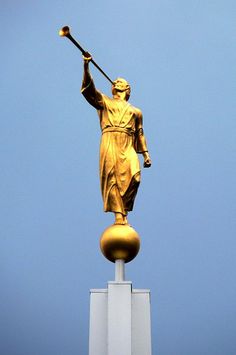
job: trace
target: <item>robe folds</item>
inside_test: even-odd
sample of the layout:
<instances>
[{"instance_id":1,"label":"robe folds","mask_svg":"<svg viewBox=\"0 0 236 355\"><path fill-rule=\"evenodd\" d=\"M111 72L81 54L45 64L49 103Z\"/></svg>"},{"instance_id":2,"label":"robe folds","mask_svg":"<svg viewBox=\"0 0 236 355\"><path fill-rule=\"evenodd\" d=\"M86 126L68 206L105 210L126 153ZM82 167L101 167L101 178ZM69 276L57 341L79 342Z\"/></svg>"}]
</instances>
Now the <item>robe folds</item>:
<instances>
[{"instance_id":1,"label":"robe folds","mask_svg":"<svg viewBox=\"0 0 236 355\"><path fill-rule=\"evenodd\" d=\"M82 93L88 102L97 109L100 121L100 125L102 133L100 147L100 182L105 212L118 212L126 215L128 211L132 211L135 198L140 181L140 165L137 153L142 153L147 150L146 146L145 139L140 139L143 133L142 126L142 116L141 111L124 100L110 98L96 90L92 80L89 85L81 89Z\"/></svg>"}]
</instances>

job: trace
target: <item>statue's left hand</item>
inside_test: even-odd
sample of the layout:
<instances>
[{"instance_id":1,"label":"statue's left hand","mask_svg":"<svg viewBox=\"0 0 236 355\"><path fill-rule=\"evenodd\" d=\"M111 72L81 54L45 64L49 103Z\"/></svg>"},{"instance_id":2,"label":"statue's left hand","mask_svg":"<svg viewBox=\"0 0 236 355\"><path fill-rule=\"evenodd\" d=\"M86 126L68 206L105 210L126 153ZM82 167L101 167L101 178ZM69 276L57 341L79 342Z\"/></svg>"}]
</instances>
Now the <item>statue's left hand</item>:
<instances>
[{"instance_id":1,"label":"statue's left hand","mask_svg":"<svg viewBox=\"0 0 236 355\"><path fill-rule=\"evenodd\" d=\"M151 159L147 151L146 153L145 151L144 156L144 165L143 163L144 168L148 168L151 167L151 163L152 165L151 160Z\"/></svg>"}]
</instances>

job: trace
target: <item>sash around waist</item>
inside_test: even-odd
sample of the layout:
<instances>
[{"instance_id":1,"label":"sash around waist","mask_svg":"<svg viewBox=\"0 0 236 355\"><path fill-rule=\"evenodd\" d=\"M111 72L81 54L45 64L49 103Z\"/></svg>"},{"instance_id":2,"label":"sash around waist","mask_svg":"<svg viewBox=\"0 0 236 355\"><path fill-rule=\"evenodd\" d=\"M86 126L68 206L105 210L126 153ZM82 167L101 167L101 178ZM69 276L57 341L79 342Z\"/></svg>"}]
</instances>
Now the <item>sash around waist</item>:
<instances>
[{"instance_id":1,"label":"sash around waist","mask_svg":"<svg viewBox=\"0 0 236 355\"><path fill-rule=\"evenodd\" d=\"M122 132L127 134L131 136L134 135L135 131L134 133L134 130L121 127L111 126L112 127L107 127L102 130L102 134L106 133L107 132Z\"/></svg>"}]
</instances>

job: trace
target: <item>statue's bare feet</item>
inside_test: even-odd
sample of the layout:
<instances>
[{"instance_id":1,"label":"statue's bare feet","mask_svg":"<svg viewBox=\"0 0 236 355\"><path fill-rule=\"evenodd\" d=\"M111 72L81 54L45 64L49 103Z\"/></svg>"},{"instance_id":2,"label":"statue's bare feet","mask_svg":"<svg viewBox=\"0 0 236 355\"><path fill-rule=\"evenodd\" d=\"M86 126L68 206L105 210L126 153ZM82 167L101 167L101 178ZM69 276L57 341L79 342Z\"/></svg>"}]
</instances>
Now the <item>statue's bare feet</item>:
<instances>
[{"instance_id":1,"label":"statue's bare feet","mask_svg":"<svg viewBox=\"0 0 236 355\"><path fill-rule=\"evenodd\" d=\"M118 225L127 225L128 223L127 217L121 213L115 213L115 223L113 224Z\"/></svg>"}]
</instances>

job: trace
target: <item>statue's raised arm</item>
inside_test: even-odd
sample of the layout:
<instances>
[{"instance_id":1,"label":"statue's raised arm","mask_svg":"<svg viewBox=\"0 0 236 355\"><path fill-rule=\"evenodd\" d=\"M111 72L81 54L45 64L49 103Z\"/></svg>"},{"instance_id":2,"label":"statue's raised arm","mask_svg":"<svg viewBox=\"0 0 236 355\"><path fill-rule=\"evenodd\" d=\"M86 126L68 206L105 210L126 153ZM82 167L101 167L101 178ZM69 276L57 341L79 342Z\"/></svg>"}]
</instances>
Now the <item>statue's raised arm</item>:
<instances>
[{"instance_id":1,"label":"statue's raised arm","mask_svg":"<svg viewBox=\"0 0 236 355\"><path fill-rule=\"evenodd\" d=\"M92 59L91 55L87 52L83 55L84 63L84 72L82 85L81 90L81 92L89 103L95 108L99 110L103 108L103 104L102 95L99 91L96 90L94 82L90 73L89 67L89 63Z\"/></svg>"}]
</instances>

